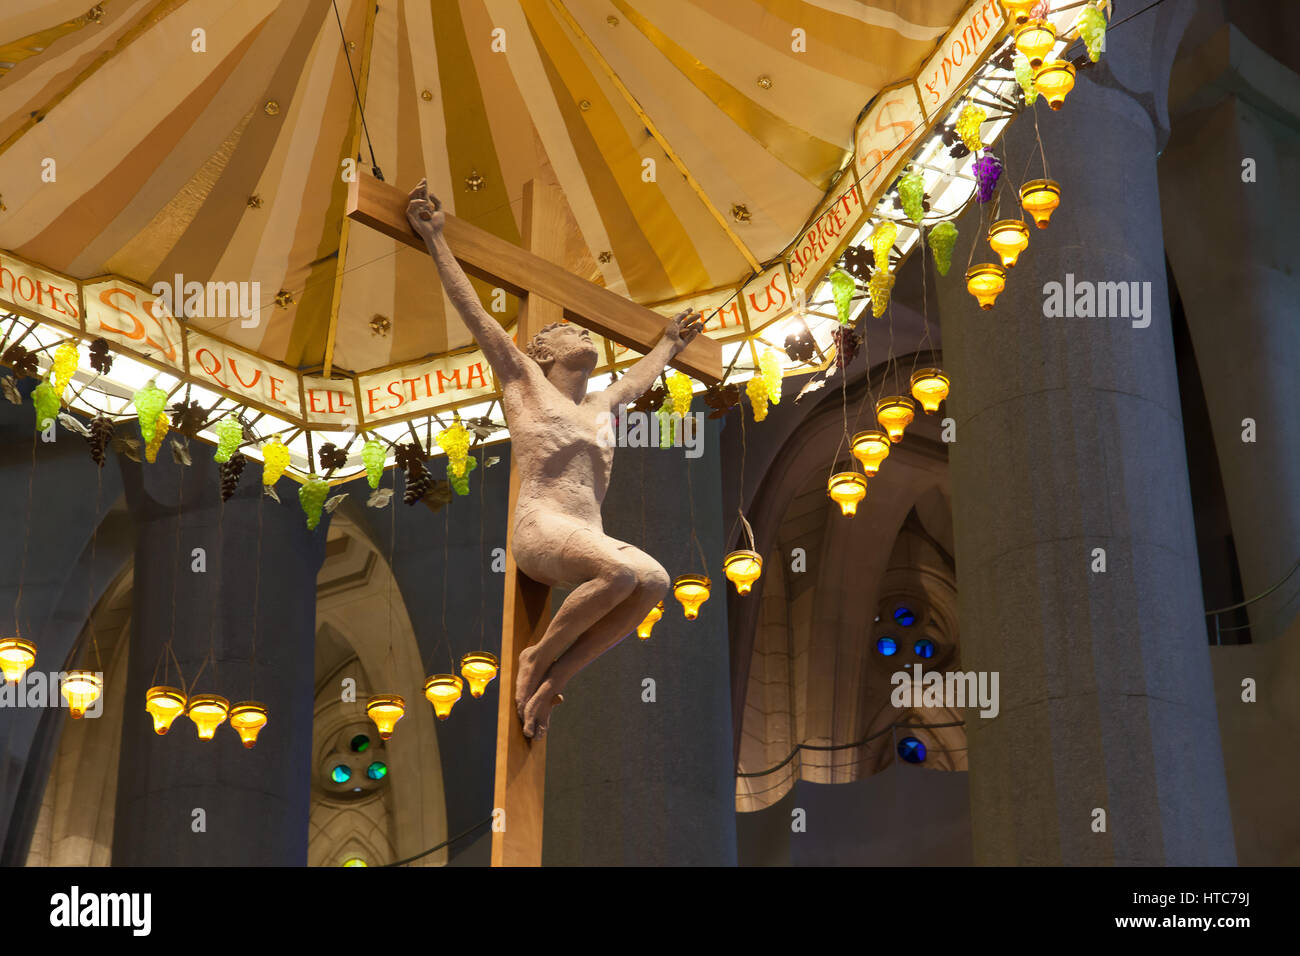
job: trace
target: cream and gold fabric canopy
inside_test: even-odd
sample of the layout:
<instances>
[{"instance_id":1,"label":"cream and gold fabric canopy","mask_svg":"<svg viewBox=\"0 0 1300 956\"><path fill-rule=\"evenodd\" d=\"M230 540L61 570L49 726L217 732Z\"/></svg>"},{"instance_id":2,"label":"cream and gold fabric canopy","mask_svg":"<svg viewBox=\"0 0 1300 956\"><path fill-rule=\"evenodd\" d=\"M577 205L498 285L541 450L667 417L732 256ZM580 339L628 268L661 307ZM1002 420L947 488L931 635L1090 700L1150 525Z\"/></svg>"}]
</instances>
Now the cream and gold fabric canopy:
<instances>
[{"instance_id":1,"label":"cream and gold fabric canopy","mask_svg":"<svg viewBox=\"0 0 1300 956\"><path fill-rule=\"evenodd\" d=\"M5 0L0 15L0 249L78 281L113 274L150 289L158 281L257 282L259 321L194 315L189 325L293 368L364 371L469 347L469 335L440 295L428 258L345 220L344 161L355 157L403 188L426 176L450 210L508 240L519 241L522 185L534 177L559 183L570 214L568 268L644 304L656 304L743 283L798 237L852 151L858 113L884 86L915 76L967 0L303 0L104 0L87 13L88 0Z\"/></svg>"}]
</instances>

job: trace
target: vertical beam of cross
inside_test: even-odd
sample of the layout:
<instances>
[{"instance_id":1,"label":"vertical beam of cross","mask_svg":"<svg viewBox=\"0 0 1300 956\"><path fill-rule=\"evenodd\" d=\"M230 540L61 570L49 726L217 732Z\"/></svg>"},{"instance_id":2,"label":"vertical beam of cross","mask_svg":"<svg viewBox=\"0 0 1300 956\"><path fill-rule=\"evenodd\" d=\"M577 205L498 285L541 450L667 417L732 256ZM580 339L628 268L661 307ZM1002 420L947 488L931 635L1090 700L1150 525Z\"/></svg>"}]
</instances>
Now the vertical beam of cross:
<instances>
[{"instance_id":1,"label":"vertical beam of cross","mask_svg":"<svg viewBox=\"0 0 1300 956\"><path fill-rule=\"evenodd\" d=\"M550 589L528 578L516 566L512 552L513 524L519 487L519 475L512 455L509 485L505 579L494 796L494 808L504 811L503 830L495 813L491 853L492 866L540 866L542 861L542 837L545 781L545 738L533 741L525 737L515 708L514 693L519 653L542 635L551 617ZM558 188L529 180L523 193L523 240L530 253L558 263L563 258L565 221ZM531 293L524 298L516 325L518 346L523 349L540 328L563 319L563 307Z\"/></svg>"}]
</instances>

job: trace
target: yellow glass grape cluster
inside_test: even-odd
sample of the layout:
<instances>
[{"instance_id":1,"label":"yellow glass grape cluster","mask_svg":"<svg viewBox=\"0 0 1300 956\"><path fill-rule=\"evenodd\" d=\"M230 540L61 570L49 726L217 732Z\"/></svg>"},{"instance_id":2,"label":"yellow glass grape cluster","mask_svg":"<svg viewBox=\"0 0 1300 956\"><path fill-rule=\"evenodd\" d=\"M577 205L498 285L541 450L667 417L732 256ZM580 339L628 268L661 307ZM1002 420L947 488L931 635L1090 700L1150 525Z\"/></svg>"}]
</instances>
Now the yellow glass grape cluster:
<instances>
[{"instance_id":1,"label":"yellow glass grape cluster","mask_svg":"<svg viewBox=\"0 0 1300 956\"><path fill-rule=\"evenodd\" d=\"M767 397L771 404L779 404L781 396L783 374L780 353L773 349L768 349L760 356L759 363L760 377L766 389Z\"/></svg>"},{"instance_id":2,"label":"yellow glass grape cluster","mask_svg":"<svg viewBox=\"0 0 1300 956\"><path fill-rule=\"evenodd\" d=\"M155 420L155 424L153 436L147 443L145 452L147 463L156 463L157 455L170 429L170 421L165 412L160 412Z\"/></svg>"},{"instance_id":3,"label":"yellow glass grape cluster","mask_svg":"<svg viewBox=\"0 0 1300 956\"><path fill-rule=\"evenodd\" d=\"M263 460L262 482L264 486L274 485L284 473L290 462L290 453L279 437L275 437L261 447Z\"/></svg>"},{"instance_id":4,"label":"yellow glass grape cluster","mask_svg":"<svg viewBox=\"0 0 1300 956\"><path fill-rule=\"evenodd\" d=\"M675 414L683 417L689 413L693 396L692 383L689 376L675 371L666 378L668 392L671 397L672 409Z\"/></svg>"},{"instance_id":5,"label":"yellow glass grape cluster","mask_svg":"<svg viewBox=\"0 0 1300 956\"><path fill-rule=\"evenodd\" d=\"M868 284L873 317L880 318L887 308L895 281L895 276L886 270L878 269L873 274Z\"/></svg>"},{"instance_id":6,"label":"yellow glass grape cluster","mask_svg":"<svg viewBox=\"0 0 1300 956\"><path fill-rule=\"evenodd\" d=\"M746 392L751 404L754 421L761 422L766 418L768 411L768 388L761 376L755 376L746 383Z\"/></svg>"},{"instance_id":7,"label":"yellow glass grape cluster","mask_svg":"<svg viewBox=\"0 0 1300 956\"><path fill-rule=\"evenodd\" d=\"M961 110L954 129L971 152L976 152L984 148L980 132L980 128L987 118L987 112L973 103L969 103Z\"/></svg>"},{"instance_id":8,"label":"yellow glass grape cluster","mask_svg":"<svg viewBox=\"0 0 1300 956\"><path fill-rule=\"evenodd\" d=\"M53 388L61 396L74 375L79 362L79 352L76 344L73 340L68 340L59 345L53 354L52 369Z\"/></svg>"},{"instance_id":9,"label":"yellow glass grape cluster","mask_svg":"<svg viewBox=\"0 0 1300 956\"><path fill-rule=\"evenodd\" d=\"M166 401L167 394L151 379L145 386L134 394L133 400L137 413L141 435L147 446L153 441L157 426L158 417L163 411Z\"/></svg>"},{"instance_id":10,"label":"yellow glass grape cluster","mask_svg":"<svg viewBox=\"0 0 1300 956\"><path fill-rule=\"evenodd\" d=\"M466 475L468 452L471 439L469 431L458 419L451 426L444 430L436 437L435 441L447 454L449 461L448 476L462 477Z\"/></svg>"}]
</instances>

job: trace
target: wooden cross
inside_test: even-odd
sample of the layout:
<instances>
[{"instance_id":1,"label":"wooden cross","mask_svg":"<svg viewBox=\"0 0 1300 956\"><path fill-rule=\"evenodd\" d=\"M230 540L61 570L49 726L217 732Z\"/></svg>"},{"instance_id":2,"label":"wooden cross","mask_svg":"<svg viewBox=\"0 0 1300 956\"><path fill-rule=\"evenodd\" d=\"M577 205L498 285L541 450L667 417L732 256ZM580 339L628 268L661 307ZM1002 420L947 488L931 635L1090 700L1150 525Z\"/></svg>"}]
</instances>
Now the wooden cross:
<instances>
[{"instance_id":1,"label":"wooden cross","mask_svg":"<svg viewBox=\"0 0 1300 956\"><path fill-rule=\"evenodd\" d=\"M555 263L562 259L564 218L559 190L530 181L524 188L523 249L447 213L443 236L465 272L521 297L515 342L523 348L542 327L563 318L643 353L660 341L666 318L568 272ZM542 636L551 617L550 590L517 570L512 553L513 520L520 480L512 459L508 496L506 570L499 694L494 806L504 811L505 829L492 831L492 866L537 866L541 865L545 770L545 737L533 742L524 736L514 705L514 684L519 653ZM406 216L408 193L363 174L349 188L348 217L425 252L425 243L411 228ZM699 335L670 364L709 385L722 378L721 348L718 342Z\"/></svg>"}]
</instances>

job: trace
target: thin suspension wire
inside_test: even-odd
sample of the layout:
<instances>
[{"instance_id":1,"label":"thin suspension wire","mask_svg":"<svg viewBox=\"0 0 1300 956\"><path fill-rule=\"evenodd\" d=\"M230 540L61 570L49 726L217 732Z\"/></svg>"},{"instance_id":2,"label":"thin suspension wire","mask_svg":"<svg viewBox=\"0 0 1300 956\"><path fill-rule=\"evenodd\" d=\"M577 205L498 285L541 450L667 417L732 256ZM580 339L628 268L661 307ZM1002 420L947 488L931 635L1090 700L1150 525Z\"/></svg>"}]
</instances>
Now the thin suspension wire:
<instances>
[{"instance_id":1,"label":"thin suspension wire","mask_svg":"<svg viewBox=\"0 0 1300 956\"><path fill-rule=\"evenodd\" d=\"M94 564L99 524L99 513L101 505L103 471L101 467L97 467L97 485L94 510L92 518L94 525L92 532L89 562L87 574L87 590L86 623L91 639L98 671L103 674L103 664L97 640L97 635L92 621Z\"/></svg>"},{"instance_id":2,"label":"thin suspension wire","mask_svg":"<svg viewBox=\"0 0 1300 956\"><path fill-rule=\"evenodd\" d=\"M19 579L14 608L14 619L15 635L20 637L22 632L19 621L19 615L24 583L32 518L32 501L37 444L40 432L33 433L31 463L29 471L29 479L27 493L27 501L24 518L24 532L22 554Z\"/></svg>"},{"instance_id":3,"label":"thin suspension wire","mask_svg":"<svg viewBox=\"0 0 1300 956\"><path fill-rule=\"evenodd\" d=\"M256 553L254 571L255 576L252 609L252 627L250 657L249 663L250 671L250 700L256 701L255 679L256 675L257 649L257 635L259 623L260 581L262 576L261 558L263 535L263 526L264 506L266 495L261 493L258 504L258 524Z\"/></svg>"},{"instance_id":4,"label":"thin suspension wire","mask_svg":"<svg viewBox=\"0 0 1300 956\"><path fill-rule=\"evenodd\" d=\"M349 75L354 91L354 98L361 121L368 148L370 152L372 169L377 179L383 182L383 177L376 160L373 146L366 121L364 110L361 100L355 74L353 70L346 36L336 0L331 0L340 33L341 43L347 64Z\"/></svg>"}]
</instances>

